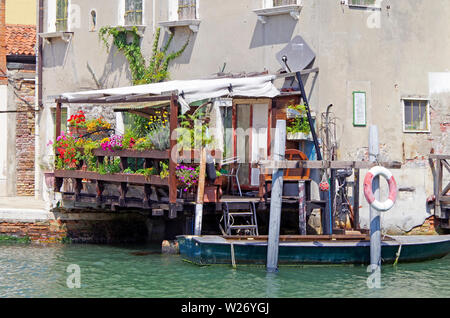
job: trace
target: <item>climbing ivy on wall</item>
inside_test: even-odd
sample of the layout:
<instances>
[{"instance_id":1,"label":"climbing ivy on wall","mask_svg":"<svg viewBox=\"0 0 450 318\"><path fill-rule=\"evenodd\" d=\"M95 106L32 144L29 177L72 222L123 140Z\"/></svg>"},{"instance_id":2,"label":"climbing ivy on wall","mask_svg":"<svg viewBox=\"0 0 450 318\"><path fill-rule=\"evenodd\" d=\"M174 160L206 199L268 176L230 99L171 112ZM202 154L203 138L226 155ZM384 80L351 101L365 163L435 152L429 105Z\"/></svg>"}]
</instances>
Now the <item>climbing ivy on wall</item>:
<instances>
[{"instance_id":1,"label":"climbing ivy on wall","mask_svg":"<svg viewBox=\"0 0 450 318\"><path fill-rule=\"evenodd\" d=\"M104 26L99 31L99 37L109 52L110 46L110 39L112 36L112 44L117 48L119 52L123 53L129 64L130 69L133 81L133 85L147 84L161 82L169 78L170 76L168 69L170 62L180 56L185 50L189 42L189 37L180 50L174 52L168 53L169 47L175 35L171 34L165 45L160 48L159 43L161 32L160 28L157 29L152 47L152 53L149 59L148 64L141 50L141 37L136 26L129 28ZM139 135L145 134L148 120L138 115L131 115L131 120L134 128Z\"/></svg>"}]
</instances>

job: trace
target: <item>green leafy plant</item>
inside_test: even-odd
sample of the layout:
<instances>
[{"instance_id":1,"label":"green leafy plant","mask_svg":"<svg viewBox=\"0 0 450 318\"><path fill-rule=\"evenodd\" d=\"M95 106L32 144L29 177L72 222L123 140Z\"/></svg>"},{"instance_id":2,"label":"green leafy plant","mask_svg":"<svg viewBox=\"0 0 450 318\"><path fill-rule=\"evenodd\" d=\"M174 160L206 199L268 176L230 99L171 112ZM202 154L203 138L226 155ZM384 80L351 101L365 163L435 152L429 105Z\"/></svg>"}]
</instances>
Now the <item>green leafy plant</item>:
<instances>
[{"instance_id":1,"label":"green leafy plant","mask_svg":"<svg viewBox=\"0 0 450 318\"><path fill-rule=\"evenodd\" d=\"M185 50L189 43L189 37L180 50L168 53L169 48L175 34L171 34L165 45L159 48L159 43L161 31L158 27L155 35L152 48L152 53L150 58L148 64L142 53L140 45L141 43L141 37L136 26L129 29L120 26L116 27L106 26L99 29L99 38L105 45L108 51L110 47L109 41L112 36L112 44L121 52L122 52L129 63L129 65L134 85L154 83L162 82L170 77L168 69L170 62L180 56ZM141 116L133 114L127 114L132 128L138 137L145 137L148 133L147 119Z\"/></svg>"},{"instance_id":2,"label":"green leafy plant","mask_svg":"<svg viewBox=\"0 0 450 318\"><path fill-rule=\"evenodd\" d=\"M299 112L301 114L300 115L293 118L288 119L287 128L287 132L292 134L299 133L309 134L310 132L310 128L308 120L306 116L306 107L303 105L291 105L287 107L289 108Z\"/></svg>"},{"instance_id":3,"label":"green leafy plant","mask_svg":"<svg viewBox=\"0 0 450 318\"><path fill-rule=\"evenodd\" d=\"M181 150L189 150L194 149L199 146L206 146L212 142L212 138L207 136L207 132L209 125L209 120L207 119L203 110L196 110L193 114L189 114L179 115L180 124L180 128L177 128L178 135L177 142Z\"/></svg>"}]
</instances>

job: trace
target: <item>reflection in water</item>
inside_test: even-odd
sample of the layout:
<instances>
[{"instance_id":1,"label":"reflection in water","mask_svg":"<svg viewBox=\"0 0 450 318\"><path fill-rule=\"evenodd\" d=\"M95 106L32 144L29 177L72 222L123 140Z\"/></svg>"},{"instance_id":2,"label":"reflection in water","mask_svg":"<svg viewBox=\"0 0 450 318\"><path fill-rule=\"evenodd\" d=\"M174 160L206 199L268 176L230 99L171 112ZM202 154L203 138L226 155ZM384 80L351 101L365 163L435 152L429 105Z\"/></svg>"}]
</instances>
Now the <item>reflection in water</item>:
<instances>
[{"instance_id":1,"label":"reflection in water","mask_svg":"<svg viewBox=\"0 0 450 318\"><path fill-rule=\"evenodd\" d=\"M390 265L382 266L380 289L368 289L367 284L368 273L365 266L314 266L280 267L278 273L267 274L263 266L244 266L238 264L236 270L226 265L200 267L182 261L179 256L160 255L160 246L127 246L73 245L43 247L28 245L16 245L2 244L0 248L0 297L233 297L240 298L269 297L409 297L444 297L450 295L450 257L425 263L399 264L396 268ZM79 265L81 272L81 288L67 288L68 268L71 264Z\"/></svg>"}]
</instances>

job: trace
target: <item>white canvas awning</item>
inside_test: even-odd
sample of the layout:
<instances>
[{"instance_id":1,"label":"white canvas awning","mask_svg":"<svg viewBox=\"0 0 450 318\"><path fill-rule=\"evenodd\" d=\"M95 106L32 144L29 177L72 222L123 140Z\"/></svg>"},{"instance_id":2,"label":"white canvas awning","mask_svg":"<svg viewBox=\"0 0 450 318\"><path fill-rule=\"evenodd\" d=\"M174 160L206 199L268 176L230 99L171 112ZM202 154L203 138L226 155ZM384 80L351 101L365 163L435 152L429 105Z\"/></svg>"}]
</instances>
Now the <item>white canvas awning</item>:
<instances>
[{"instance_id":1,"label":"white canvas awning","mask_svg":"<svg viewBox=\"0 0 450 318\"><path fill-rule=\"evenodd\" d=\"M273 84L273 80L277 77L272 75L265 76L238 78L226 78L198 80L180 80L126 87L98 90L67 93L63 94L59 97L69 103L85 99L95 99L109 96L121 98L120 96L126 97L136 95L160 95L172 91L178 91L180 104L185 107L189 104L196 101L212 98L227 96L262 97L273 98L281 93Z\"/></svg>"}]
</instances>

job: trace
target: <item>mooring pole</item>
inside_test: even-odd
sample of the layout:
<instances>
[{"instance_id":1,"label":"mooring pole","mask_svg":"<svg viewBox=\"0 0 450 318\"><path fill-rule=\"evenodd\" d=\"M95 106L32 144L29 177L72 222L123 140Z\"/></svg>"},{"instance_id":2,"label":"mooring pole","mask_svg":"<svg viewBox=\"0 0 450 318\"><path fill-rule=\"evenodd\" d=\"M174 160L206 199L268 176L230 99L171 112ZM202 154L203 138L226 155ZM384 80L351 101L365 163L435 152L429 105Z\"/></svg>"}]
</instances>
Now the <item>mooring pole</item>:
<instances>
[{"instance_id":1,"label":"mooring pole","mask_svg":"<svg viewBox=\"0 0 450 318\"><path fill-rule=\"evenodd\" d=\"M268 272L277 272L279 245L279 241L281 217L283 182L283 169L274 169L272 176L272 185L270 209L269 230L267 256L267 263L266 267ZM286 120L277 120L275 135L275 140L273 156L273 161L279 161L284 160L285 155L286 133Z\"/></svg>"},{"instance_id":2,"label":"mooring pole","mask_svg":"<svg viewBox=\"0 0 450 318\"><path fill-rule=\"evenodd\" d=\"M371 268L372 272L380 268L381 264L381 224L380 217L381 213L376 209L370 206L370 252ZM371 126L369 134L369 160L372 162L376 162L379 154L379 147L378 130L377 126ZM379 181L379 176L374 177L372 185L373 192L376 200L380 200Z\"/></svg>"},{"instance_id":3,"label":"mooring pole","mask_svg":"<svg viewBox=\"0 0 450 318\"><path fill-rule=\"evenodd\" d=\"M199 177L197 195L195 215L195 224L194 235L201 235L202 227L203 206L204 200L205 174L206 176L206 148L203 148L201 152L201 157Z\"/></svg>"}]
</instances>

